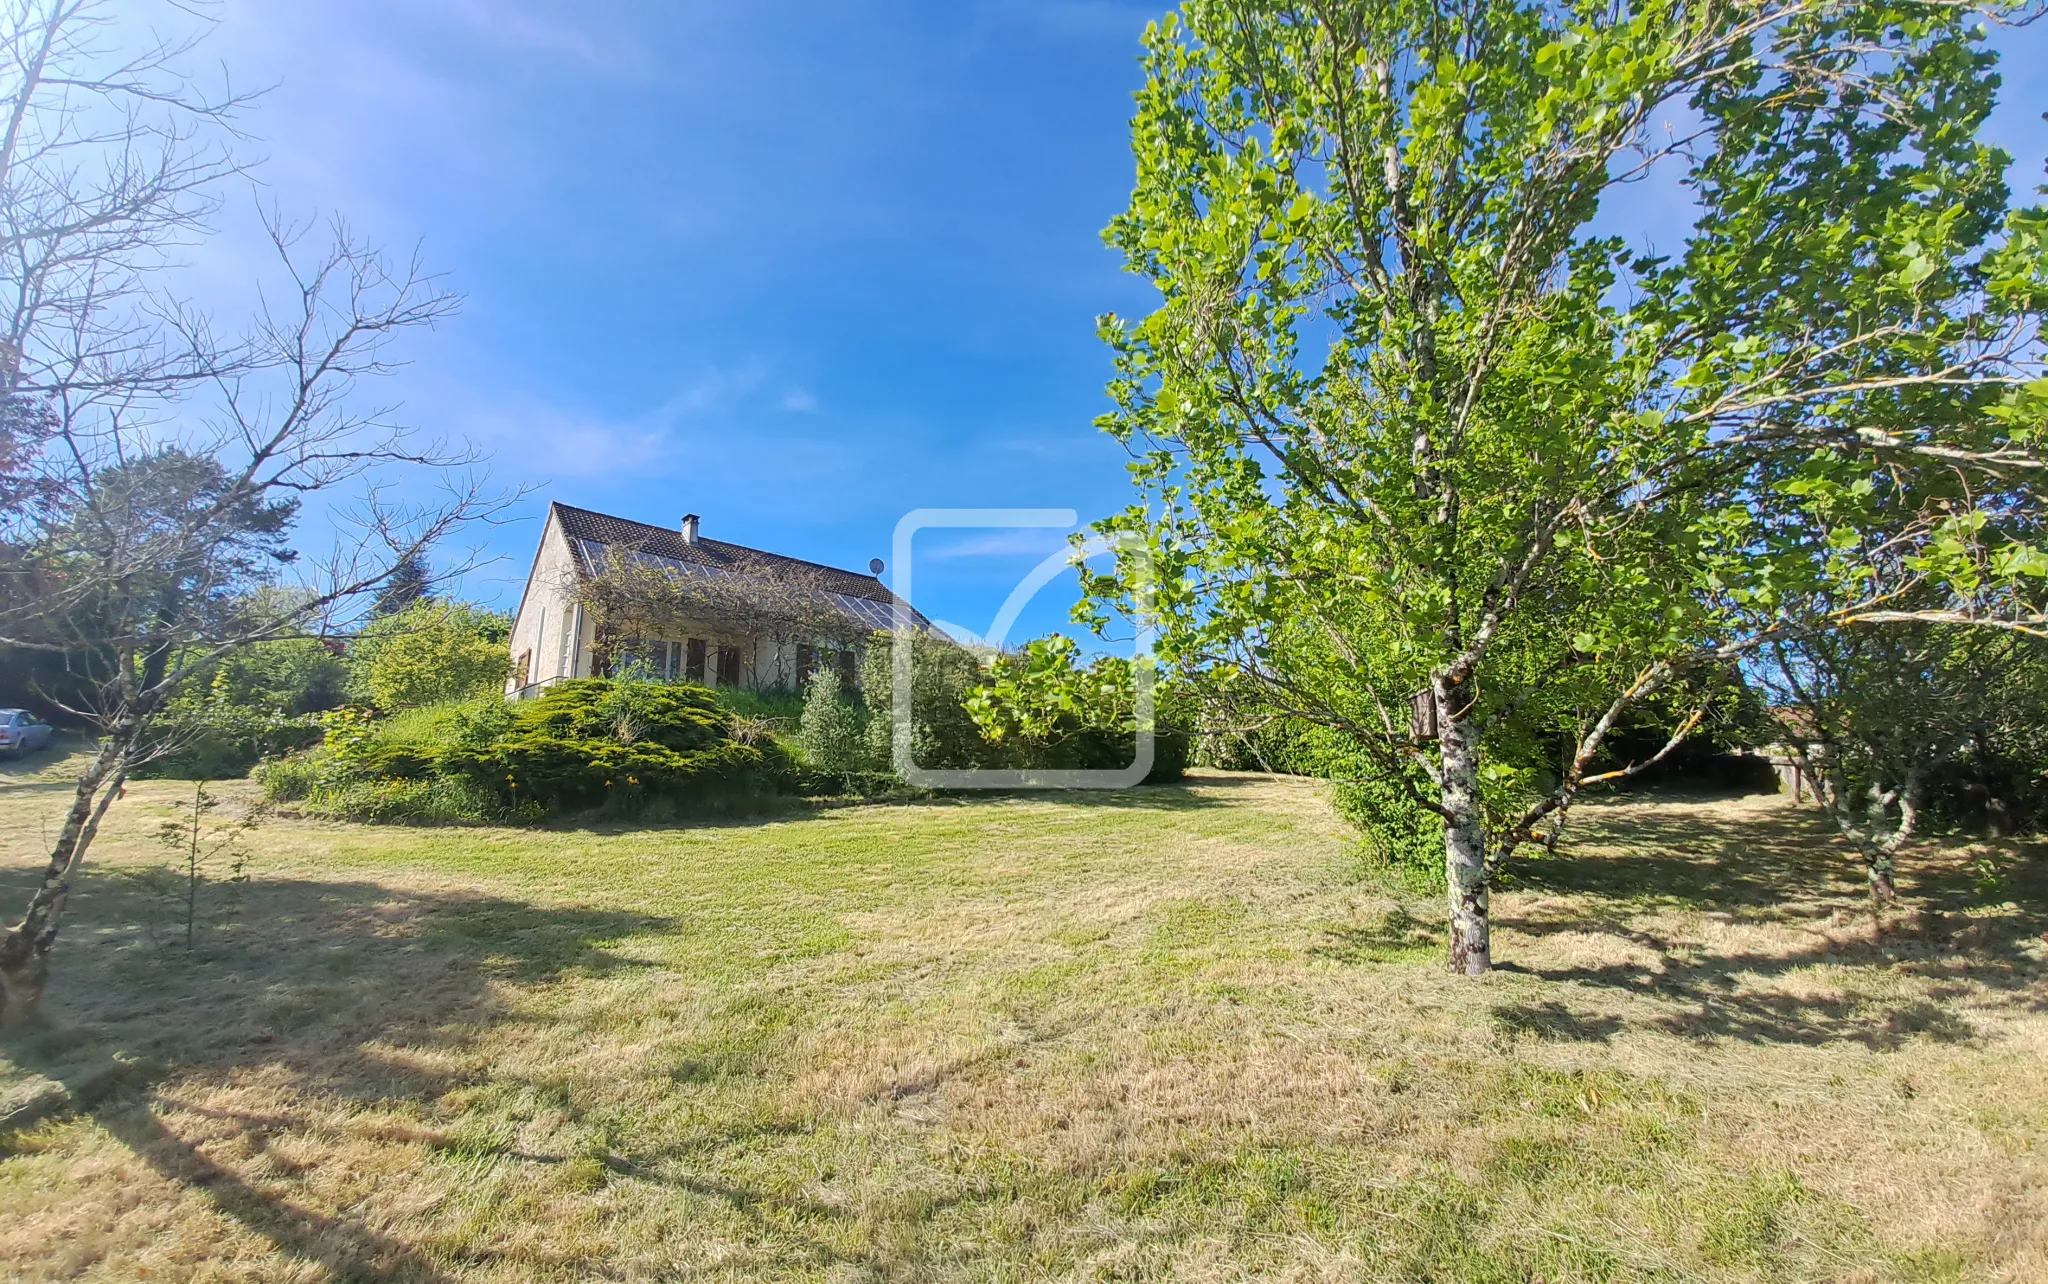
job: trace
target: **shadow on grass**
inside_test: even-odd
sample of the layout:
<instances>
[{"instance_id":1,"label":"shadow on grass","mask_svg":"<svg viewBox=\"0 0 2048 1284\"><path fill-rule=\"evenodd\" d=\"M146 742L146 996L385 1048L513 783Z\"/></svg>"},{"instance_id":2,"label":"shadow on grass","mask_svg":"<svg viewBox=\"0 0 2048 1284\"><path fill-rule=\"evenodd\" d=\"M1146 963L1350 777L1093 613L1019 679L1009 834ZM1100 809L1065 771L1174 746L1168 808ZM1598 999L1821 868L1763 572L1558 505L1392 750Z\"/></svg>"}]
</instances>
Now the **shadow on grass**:
<instances>
[{"instance_id":1,"label":"shadow on grass","mask_svg":"<svg viewBox=\"0 0 2048 1284\"><path fill-rule=\"evenodd\" d=\"M1568 934L1612 936L1655 960L1545 967L1502 963L1501 970L1657 999L1662 1012L1640 1022L1682 1037L1812 1045L1846 1041L1887 1049L1915 1037L1961 1043L1977 1037L1968 1020L1926 998L1879 998L1851 993L1788 993L1755 984L1822 967L1900 971L1935 982L1934 994L1987 990L2028 1011L2048 1011L2042 968L2031 949L2048 926L2048 864L2038 852L2011 854L1997 899L2011 903L1994 919L1967 914L1986 905L1971 864L1953 847L1913 851L1901 858L1901 904L1873 940L1861 868L1822 815L1809 809L1776 808L1707 823L1677 807L1653 810L1639 804L1595 811L1594 824L1558 858L1528 863L1519 872L1525 890L1587 899L1496 917L1496 925L1536 938ZM1812 944L1782 952L1714 952L1673 942L1634 923L1635 915L1663 909L1697 912L1733 922L1770 923L1808 934ZM1501 1027L1547 1038L1573 1037L1584 1022L1553 1002L1495 1013Z\"/></svg>"},{"instance_id":2,"label":"shadow on grass","mask_svg":"<svg viewBox=\"0 0 2048 1284\"><path fill-rule=\"evenodd\" d=\"M1051 802L1065 806L1103 809L1178 812L1204 810L1234 805L1234 800L1226 796L1210 796L1195 792L1196 788L1227 791L1256 782L1235 780L1202 779L1168 783L1148 784L1122 789L998 790L982 791L953 791L943 796L946 802L969 806L1000 802Z\"/></svg>"},{"instance_id":3,"label":"shadow on grass","mask_svg":"<svg viewBox=\"0 0 2048 1284\"><path fill-rule=\"evenodd\" d=\"M1264 783L1265 777L1205 777L1178 782L1142 785L1127 789L999 790L952 790L920 795L812 798L781 796L762 799L755 810L725 814L633 816L595 812L552 819L535 827L540 831L606 837L661 830L747 829L856 808L986 807L1023 802L1052 802L1067 806L1139 811L1186 812L1232 806L1236 801L1228 796L1206 796L1194 790L1230 791Z\"/></svg>"},{"instance_id":4,"label":"shadow on grass","mask_svg":"<svg viewBox=\"0 0 2048 1284\"><path fill-rule=\"evenodd\" d=\"M46 793L60 790L67 792L75 788L78 763L72 760L91 748L84 738L61 732L47 747L27 755L0 750L0 798L23 792Z\"/></svg>"},{"instance_id":5,"label":"shadow on grass","mask_svg":"<svg viewBox=\"0 0 2048 1284\"><path fill-rule=\"evenodd\" d=\"M1637 905L1652 902L1693 909L1774 909L1797 915L1811 909L1817 894L1849 892L1861 887L1848 853L1837 846L1833 831L1818 813L1787 808L1760 813L1756 819L1708 825L1679 809L1655 810L1629 799L1636 804L1584 809L1597 831L1568 838L1565 856L1528 862L1517 867L1517 875L1530 889L1563 894L1585 894Z\"/></svg>"},{"instance_id":6,"label":"shadow on grass","mask_svg":"<svg viewBox=\"0 0 2048 1284\"><path fill-rule=\"evenodd\" d=\"M285 1256L324 1268L334 1278L350 1280L410 1281L422 1284L448 1279L430 1260L404 1243L335 1217L324 1215L260 1192L168 1129L144 1101L127 1100L107 1104L93 1111L94 1119L166 1180L202 1193L215 1209L268 1240ZM251 1150L262 1153L264 1131L251 1132Z\"/></svg>"},{"instance_id":7,"label":"shadow on grass","mask_svg":"<svg viewBox=\"0 0 2048 1284\"><path fill-rule=\"evenodd\" d=\"M1525 1034L1547 1042L1586 1042L1609 1043L1624 1026L1623 1020L1612 1015L1582 1016L1554 1000L1540 1002L1496 1005L1491 1014L1495 1025L1511 1033Z\"/></svg>"},{"instance_id":8,"label":"shadow on grass","mask_svg":"<svg viewBox=\"0 0 2048 1284\"><path fill-rule=\"evenodd\" d=\"M1398 905L1374 921L1360 926L1326 929L1323 940L1309 949L1310 956L1349 966L1417 962L1439 957L1443 951L1443 931L1438 925L1418 919L1404 906Z\"/></svg>"},{"instance_id":9,"label":"shadow on grass","mask_svg":"<svg viewBox=\"0 0 2048 1284\"><path fill-rule=\"evenodd\" d=\"M62 764L64 754L45 750L29 754L21 754L8 750L0 752L0 784L11 785L52 783L70 785L70 781L56 778L52 768ZM38 779L49 772L51 780Z\"/></svg>"},{"instance_id":10,"label":"shadow on grass","mask_svg":"<svg viewBox=\"0 0 2048 1284\"><path fill-rule=\"evenodd\" d=\"M0 1123L0 1159L9 1153L18 1130L53 1112L85 1113L164 1179L202 1195L218 1212L268 1240L281 1254L344 1279L435 1281L447 1278L426 1255L398 1240L257 1188L206 1153L261 1156L279 1121L200 1107L204 1139L182 1137L165 1118L187 1107L154 1099L149 1084L176 1076L204 1085L255 1069L282 1071L308 1089L356 1106L417 1111L464 1081L460 1055L479 1032L509 1015L489 994L495 981L543 982L642 966L606 948L621 938L674 929L674 921L652 915L545 907L478 895L401 895L376 884L265 879L245 885L237 925L214 936L194 955L155 945L136 924L155 908L135 885L103 877L89 884L55 957L47 1028L8 1034L0 1046L9 1061L61 1086ZM13 903L27 892L27 872L12 869L0 878L0 895ZM391 1057L392 1047L456 1055Z\"/></svg>"}]
</instances>

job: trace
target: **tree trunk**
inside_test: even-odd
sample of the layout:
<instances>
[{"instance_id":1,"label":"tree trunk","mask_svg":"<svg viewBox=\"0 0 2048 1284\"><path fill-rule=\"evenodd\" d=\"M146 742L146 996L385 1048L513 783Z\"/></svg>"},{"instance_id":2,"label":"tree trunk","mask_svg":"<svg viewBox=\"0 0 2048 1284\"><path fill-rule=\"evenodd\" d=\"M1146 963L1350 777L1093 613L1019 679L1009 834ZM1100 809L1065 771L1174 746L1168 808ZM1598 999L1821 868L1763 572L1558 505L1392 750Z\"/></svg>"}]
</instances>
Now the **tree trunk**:
<instances>
[{"instance_id":1,"label":"tree trunk","mask_svg":"<svg viewBox=\"0 0 2048 1284\"><path fill-rule=\"evenodd\" d=\"M49 952L53 949L71 888L70 878L89 846L109 803L121 788L139 728L126 727L107 737L98 755L79 778L73 802L66 815L41 880L21 921L0 938L0 1015L0 1024L13 1027L40 1023Z\"/></svg>"},{"instance_id":2,"label":"tree trunk","mask_svg":"<svg viewBox=\"0 0 2048 1284\"><path fill-rule=\"evenodd\" d=\"M1478 976L1490 970L1490 908L1484 858L1484 834L1479 795L1479 765L1475 730L1465 713L1467 703L1457 689L1441 683L1437 690L1441 777L1441 803L1448 814L1445 821L1445 854L1449 917L1449 968L1455 975Z\"/></svg>"},{"instance_id":3,"label":"tree trunk","mask_svg":"<svg viewBox=\"0 0 2048 1284\"><path fill-rule=\"evenodd\" d=\"M1896 855L1915 834L1924 789L1924 770L1916 767L1908 770L1895 798L1900 818L1890 833L1872 845L1866 864L1875 932L1881 937L1883 912L1897 904L1897 893L1895 879Z\"/></svg>"},{"instance_id":4,"label":"tree trunk","mask_svg":"<svg viewBox=\"0 0 2048 1284\"><path fill-rule=\"evenodd\" d=\"M1891 851L1880 848L1867 859L1867 876L1873 912L1877 913L1895 904L1897 899L1895 880L1895 859Z\"/></svg>"}]
</instances>

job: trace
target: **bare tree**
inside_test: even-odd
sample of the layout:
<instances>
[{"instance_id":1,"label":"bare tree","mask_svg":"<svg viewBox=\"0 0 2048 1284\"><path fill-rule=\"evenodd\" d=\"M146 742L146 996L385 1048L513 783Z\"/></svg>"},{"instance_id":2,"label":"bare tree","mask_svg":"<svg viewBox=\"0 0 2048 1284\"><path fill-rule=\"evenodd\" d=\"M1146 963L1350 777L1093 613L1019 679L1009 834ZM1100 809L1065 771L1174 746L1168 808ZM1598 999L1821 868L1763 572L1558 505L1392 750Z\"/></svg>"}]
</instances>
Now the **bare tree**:
<instances>
[{"instance_id":1,"label":"bare tree","mask_svg":"<svg viewBox=\"0 0 2048 1284\"><path fill-rule=\"evenodd\" d=\"M118 53L110 8L100 0L11 0L0 13L0 305L9 308L0 372L12 424L9 470L25 499L6 513L0 646L60 655L79 680L68 707L101 733L22 917L0 940L0 997L8 1021L35 1019L73 880L109 807L132 769L170 747L160 716L174 691L195 673L235 650L275 638L323 633L366 609L395 571L462 524L500 509L469 470L474 455L419 438L355 396L362 381L391 371L390 343L451 313L457 300L413 260L395 266L337 223L322 247L274 214L264 221L285 286L231 339L168 290L177 247L206 232L222 181L236 175L234 119L246 97L198 95L178 69L192 42L155 42L138 54ZM332 514L337 536L325 556L302 558L286 541L309 500L335 501L344 492L358 497ZM441 489L426 502L390 499L400 473L436 469Z\"/></svg>"}]
</instances>

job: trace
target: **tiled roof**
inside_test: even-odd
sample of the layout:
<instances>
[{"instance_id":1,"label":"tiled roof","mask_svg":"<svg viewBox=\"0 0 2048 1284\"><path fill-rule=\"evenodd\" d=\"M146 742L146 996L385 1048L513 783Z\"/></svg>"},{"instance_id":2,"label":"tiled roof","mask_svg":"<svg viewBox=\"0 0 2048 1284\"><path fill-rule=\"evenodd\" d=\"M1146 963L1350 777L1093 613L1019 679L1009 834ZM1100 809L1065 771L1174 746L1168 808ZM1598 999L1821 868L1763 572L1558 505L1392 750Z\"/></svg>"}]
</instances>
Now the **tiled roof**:
<instances>
[{"instance_id":1,"label":"tiled roof","mask_svg":"<svg viewBox=\"0 0 2048 1284\"><path fill-rule=\"evenodd\" d=\"M1822 738L1817 734L1816 722L1810 710L1800 706L1775 706L1768 710L1769 715L1787 735L1796 740L1808 743L1815 742Z\"/></svg>"},{"instance_id":2,"label":"tiled roof","mask_svg":"<svg viewBox=\"0 0 2048 1284\"><path fill-rule=\"evenodd\" d=\"M897 599L876 576L828 566L700 536L696 542L686 541L679 528L661 527L552 502L550 511L570 540L635 552L691 566L804 587L881 606L858 612L887 628L888 609ZM922 616L912 613L918 627L926 627Z\"/></svg>"}]
</instances>

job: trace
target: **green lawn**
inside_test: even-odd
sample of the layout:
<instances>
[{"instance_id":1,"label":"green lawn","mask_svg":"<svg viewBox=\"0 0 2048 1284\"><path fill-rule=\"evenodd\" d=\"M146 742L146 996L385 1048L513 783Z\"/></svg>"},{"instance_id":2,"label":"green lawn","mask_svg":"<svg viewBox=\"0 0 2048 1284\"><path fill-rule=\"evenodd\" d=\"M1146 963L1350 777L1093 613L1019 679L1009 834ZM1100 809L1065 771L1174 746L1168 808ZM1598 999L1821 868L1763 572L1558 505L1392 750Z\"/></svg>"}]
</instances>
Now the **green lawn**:
<instances>
[{"instance_id":1,"label":"green lawn","mask_svg":"<svg viewBox=\"0 0 2048 1284\"><path fill-rule=\"evenodd\" d=\"M816 810L762 821L640 829L406 830L275 820L260 831L241 911L189 956L147 930L163 913L136 872L163 859L148 837L180 785L139 785L115 809L58 955L49 1032L12 1041L0 1165L0 1263L17 1279L792 1280L1935 1280L2048 1278L2048 907L2040 859L2013 853L2006 886L1987 899L1972 889L1971 851L1927 849L1909 863L1908 896L1938 909L1873 947L1852 871L1811 814L1767 800L1597 806L1566 851L1498 900L1500 973L1475 983L1441 974L1433 904L1378 889L1311 784L1217 775L1132 793ZM30 763L0 773L7 904L17 903L65 787Z\"/></svg>"}]
</instances>

